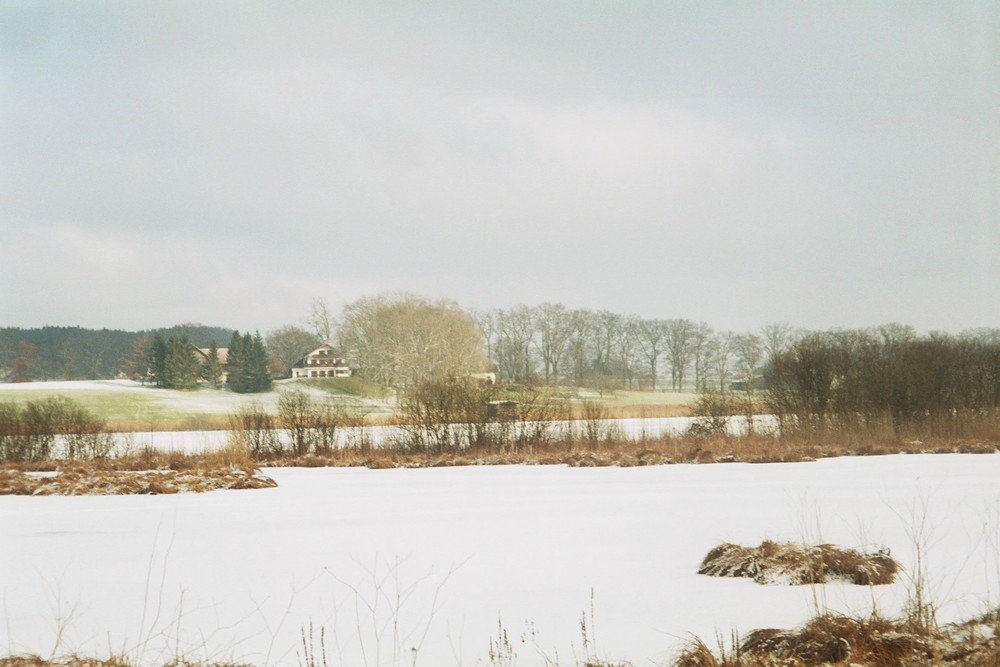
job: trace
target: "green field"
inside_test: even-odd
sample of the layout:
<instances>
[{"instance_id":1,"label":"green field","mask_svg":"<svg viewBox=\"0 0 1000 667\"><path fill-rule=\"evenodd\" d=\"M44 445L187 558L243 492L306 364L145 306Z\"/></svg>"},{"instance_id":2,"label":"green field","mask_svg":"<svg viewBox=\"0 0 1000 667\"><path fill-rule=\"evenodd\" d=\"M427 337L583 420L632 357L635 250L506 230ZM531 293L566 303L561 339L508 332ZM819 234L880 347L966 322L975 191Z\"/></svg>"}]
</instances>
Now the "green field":
<instances>
[{"instance_id":1,"label":"green field","mask_svg":"<svg viewBox=\"0 0 1000 667\"><path fill-rule=\"evenodd\" d=\"M395 413L395 393L355 378L284 381L276 383L271 391L259 394L238 394L225 390L204 388L188 391L169 390L125 381L92 381L19 384L0 384L0 402L24 403L62 395L75 401L113 428L124 430L196 430L226 427L227 418L242 406L257 402L270 412L275 412L280 392L292 388L303 389L320 399L333 397L370 415L385 416ZM587 406L599 406L615 417L670 416L688 414L688 407L696 395L685 393L622 391L600 393L593 391L568 388L542 389L568 401L575 413Z\"/></svg>"}]
</instances>

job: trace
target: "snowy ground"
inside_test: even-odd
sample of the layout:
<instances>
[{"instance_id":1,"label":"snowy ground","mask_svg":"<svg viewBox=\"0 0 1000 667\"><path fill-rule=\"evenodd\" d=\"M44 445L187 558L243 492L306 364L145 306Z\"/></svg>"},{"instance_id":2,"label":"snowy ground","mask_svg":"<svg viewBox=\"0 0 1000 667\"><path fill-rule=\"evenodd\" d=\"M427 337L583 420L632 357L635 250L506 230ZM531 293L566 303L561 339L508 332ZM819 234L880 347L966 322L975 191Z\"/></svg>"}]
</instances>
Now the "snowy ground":
<instances>
[{"instance_id":1,"label":"snowy ground","mask_svg":"<svg viewBox=\"0 0 1000 667\"><path fill-rule=\"evenodd\" d=\"M327 469L268 469L279 489L149 497L1 497L0 507L0 651L104 653L121 650L146 663L183 653L195 657L233 657L261 664L303 665L300 630L312 622L316 650L322 626L330 665L488 665L489 642L504 625L520 665L543 664L543 655L567 665L584 656L579 621L584 609L596 640L596 657L630 659L634 665L664 664L691 632L708 638L764 626L791 627L807 619L817 605L861 613L875 601L886 613L895 611L906 594L906 582L872 589L839 584L816 587L765 587L748 580L716 579L695 574L700 559L721 540L756 545L763 539L823 541L848 546L884 543L905 566L913 564L914 533L923 529L932 585L945 619L973 614L998 601L1000 490L1000 454L988 455L902 455L766 465L731 464L585 469L522 466L405 470Z\"/></svg>"}]
</instances>

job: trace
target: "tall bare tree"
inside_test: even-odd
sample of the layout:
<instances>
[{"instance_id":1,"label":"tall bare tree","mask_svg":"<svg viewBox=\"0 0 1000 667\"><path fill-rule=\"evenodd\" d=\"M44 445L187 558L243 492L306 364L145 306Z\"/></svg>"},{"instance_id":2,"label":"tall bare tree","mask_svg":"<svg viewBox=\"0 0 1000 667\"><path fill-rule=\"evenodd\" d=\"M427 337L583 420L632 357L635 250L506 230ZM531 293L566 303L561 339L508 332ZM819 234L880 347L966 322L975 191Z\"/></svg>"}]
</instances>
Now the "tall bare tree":
<instances>
[{"instance_id":1,"label":"tall bare tree","mask_svg":"<svg viewBox=\"0 0 1000 667\"><path fill-rule=\"evenodd\" d=\"M569 317L571 330L567 346L568 361L571 367L571 375L576 385L582 385L588 370L588 361L587 354L594 330L594 317L592 312L584 309L572 310Z\"/></svg>"},{"instance_id":2,"label":"tall bare tree","mask_svg":"<svg viewBox=\"0 0 1000 667\"><path fill-rule=\"evenodd\" d=\"M623 324L623 317L619 314L608 311L597 311L593 316L592 340L593 348L593 366L595 371L603 375L610 376L615 372L615 346Z\"/></svg>"},{"instance_id":3,"label":"tall bare tree","mask_svg":"<svg viewBox=\"0 0 1000 667\"><path fill-rule=\"evenodd\" d=\"M736 335L731 332L720 332L711 338L709 354L716 381L718 382L718 390L723 393L727 391L729 386L733 349L733 340Z\"/></svg>"},{"instance_id":4,"label":"tall bare tree","mask_svg":"<svg viewBox=\"0 0 1000 667\"><path fill-rule=\"evenodd\" d=\"M307 319L307 325L321 342L327 342L332 341L333 330L334 326L334 318L325 300L321 297L317 297L312 301L310 314Z\"/></svg>"},{"instance_id":5,"label":"tall bare tree","mask_svg":"<svg viewBox=\"0 0 1000 667\"><path fill-rule=\"evenodd\" d=\"M494 309L482 311L471 311L470 313L480 328L486 344L486 355L492 367L497 364L496 354L496 339L498 331L498 311Z\"/></svg>"},{"instance_id":6,"label":"tall bare tree","mask_svg":"<svg viewBox=\"0 0 1000 667\"><path fill-rule=\"evenodd\" d=\"M672 388L676 391L683 391L686 371L691 362L692 352L692 344L696 329L696 325L688 319L671 319L666 322L666 343L671 365Z\"/></svg>"},{"instance_id":7,"label":"tall bare tree","mask_svg":"<svg viewBox=\"0 0 1000 667\"><path fill-rule=\"evenodd\" d=\"M797 338L798 334L793 326L785 322L774 322L764 325L761 329L760 337L766 361L769 363L789 349L791 345Z\"/></svg>"},{"instance_id":8,"label":"tall bare tree","mask_svg":"<svg viewBox=\"0 0 1000 667\"><path fill-rule=\"evenodd\" d=\"M740 381L745 383L747 391L752 391L762 363L765 357L763 340L755 334L738 334L732 340L732 348L736 363L736 374Z\"/></svg>"},{"instance_id":9,"label":"tall bare tree","mask_svg":"<svg viewBox=\"0 0 1000 667\"><path fill-rule=\"evenodd\" d=\"M637 324L637 341L650 373L652 391L656 391L656 385L658 370L658 362L664 351L666 332L664 321L656 319L640 320Z\"/></svg>"},{"instance_id":10,"label":"tall bare tree","mask_svg":"<svg viewBox=\"0 0 1000 667\"><path fill-rule=\"evenodd\" d=\"M559 370L561 363L565 355L573 332L571 316L564 306L560 304L544 303L533 310L533 321L535 333L533 340L534 344L540 355L546 385L556 383L560 380Z\"/></svg>"},{"instance_id":11,"label":"tall bare tree","mask_svg":"<svg viewBox=\"0 0 1000 667\"><path fill-rule=\"evenodd\" d=\"M706 323L701 322L695 325L691 348L695 375L695 388L697 392L706 392L708 388L708 379L711 366L711 341L713 334L712 328Z\"/></svg>"},{"instance_id":12,"label":"tall bare tree","mask_svg":"<svg viewBox=\"0 0 1000 667\"><path fill-rule=\"evenodd\" d=\"M627 389L631 389L634 383L635 373L639 351L638 336L639 318L635 316L622 317L615 340L616 361L622 378L623 386Z\"/></svg>"},{"instance_id":13,"label":"tall bare tree","mask_svg":"<svg viewBox=\"0 0 1000 667\"><path fill-rule=\"evenodd\" d=\"M530 382L533 374L533 365L530 348L534 333L533 315L530 307L519 305L509 309L498 311L498 337L496 347L498 366L501 376L506 379L524 383Z\"/></svg>"}]
</instances>

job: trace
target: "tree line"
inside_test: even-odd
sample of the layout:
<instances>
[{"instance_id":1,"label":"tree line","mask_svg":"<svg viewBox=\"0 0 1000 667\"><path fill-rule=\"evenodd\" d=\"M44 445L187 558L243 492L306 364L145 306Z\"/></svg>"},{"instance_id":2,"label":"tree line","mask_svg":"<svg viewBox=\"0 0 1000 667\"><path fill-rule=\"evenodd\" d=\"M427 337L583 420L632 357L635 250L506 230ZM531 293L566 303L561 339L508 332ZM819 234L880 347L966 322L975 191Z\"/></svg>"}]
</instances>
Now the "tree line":
<instances>
[{"instance_id":1,"label":"tree line","mask_svg":"<svg viewBox=\"0 0 1000 667\"><path fill-rule=\"evenodd\" d=\"M433 300L402 292L363 298L345 306L339 318L331 316L322 300L316 302L310 322L316 336L335 336L341 348L358 373L382 385L400 389L425 380L491 371L502 383L526 385L567 385L614 389L728 390L733 383L757 383L762 365L792 342L797 332L788 324L767 325L758 333L715 332L708 324L684 319L647 319L604 311L572 310L560 304L524 305L478 312L464 310L451 300ZM670 377L666 386L660 379Z\"/></svg>"},{"instance_id":2,"label":"tree line","mask_svg":"<svg viewBox=\"0 0 1000 667\"><path fill-rule=\"evenodd\" d=\"M716 331L708 323L681 318L647 318L602 310L572 309L556 302L472 312L447 299L430 299L404 292L364 297L346 305L338 317L319 298L302 326L288 325L261 336L232 336L232 331L189 324L153 332L94 331L77 328L0 329L0 373L10 379L92 379L113 377L122 372L139 379L147 367L156 369L151 377L162 386L188 387L197 382L217 383L212 361L197 369L186 355L170 354L185 342L205 349L228 339L231 358L226 362L237 369L230 386L264 386L261 357L270 377L287 377L294 362L326 339L337 343L355 371L378 384L398 390L424 380L491 371L504 384L585 386L603 390L638 389L707 392L753 391L769 383L780 389L778 375L766 372L791 349L814 340L922 341L910 326L889 324L865 330L818 333L799 330L786 323L772 323L751 332ZM990 346L1000 339L1000 329L966 331L956 336L932 333L933 340L976 341ZM247 379L240 375L242 350L251 350L258 368ZM154 341L157 352L149 364L148 348Z\"/></svg>"},{"instance_id":3,"label":"tree line","mask_svg":"<svg viewBox=\"0 0 1000 667\"><path fill-rule=\"evenodd\" d=\"M136 341L131 355L122 366L132 379L153 382L156 386L171 389L193 389L203 382L216 389L223 385L237 393L254 393L266 391L271 387L272 379L268 353L260 333L252 335L248 332L244 334L234 331L223 356L214 340L205 348L197 348L186 335L176 332L166 336L160 332Z\"/></svg>"},{"instance_id":4,"label":"tree line","mask_svg":"<svg viewBox=\"0 0 1000 667\"><path fill-rule=\"evenodd\" d=\"M501 379L517 383L567 384L612 389L670 389L676 391L726 391L735 383L752 383L757 381L761 366L787 347L798 334L792 326L784 323L769 324L757 332L716 331L706 323L681 318L659 319L584 309L570 309L560 304L545 303L537 306L518 305L511 308L482 311L475 315L483 333L488 355Z\"/></svg>"},{"instance_id":5,"label":"tree line","mask_svg":"<svg viewBox=\"0 0 1000 667\"><path fill-rule=\"evenodd\" d=\"M233 329L195 324L182 324L163 329L136 331L47 326L39 328L0 327L0 378L17 381L40 380L89 380L113 378L117 376L139 340L153 337L157 332L167 337L174 334L187 336L198 347L207 347L212 340L226 341Z\"/></svg>"},{"instance_id":6,"label":"tree line","mask_svg":"<svg viewBox=\"0 0 1000 667\"><path fill-rule=\"evenodd\" d=\"M896 327L877 330L813 332L800 337L771 361L764 373L767 389L767 408L782 420L783 431L820 432L843 425L860 425L874 431L887 425L897 437L916 426L923 433L939 429L944 436L951 429L978 416L987 416L1000 408L1000 330L971 331L955 336L937 333L918 338L911 330Z\"/></svg>"},{"instance_id":7,"label":"tree line","mask_svg":"<svg viewBox=\"0 0 1000 667\"><path fill-rule=\"evenodd\" d=\"M778 362L786 363L790 351L802 352L804 346L817 345L817 341L836 342L842 358L846 348L900 350L919 344L940 351L936 364L961 363L965 369L971 364L954 350L980 350L977 354L1000 347L1000 329L974 329L955 335L933 333L921 338L911 326L892 323L866 329L813 332L798 329L784 322L771 323L751 332L716 331L706 323L685 319L650 319L604 311L569 309L559 304L546 303L536 306L518 306L475 313L491 363L501 379L514 383L565 384L608 388L693 390L699 393L755 390L777 382L780 374L766 372ZM974 377L966 370L966 380L978 386L989 385L989 377ZM921 366L932 360L916 353L910 362ZM888 372L883 364L870 366L871 374Z\"/></svg>"}]
</instances>

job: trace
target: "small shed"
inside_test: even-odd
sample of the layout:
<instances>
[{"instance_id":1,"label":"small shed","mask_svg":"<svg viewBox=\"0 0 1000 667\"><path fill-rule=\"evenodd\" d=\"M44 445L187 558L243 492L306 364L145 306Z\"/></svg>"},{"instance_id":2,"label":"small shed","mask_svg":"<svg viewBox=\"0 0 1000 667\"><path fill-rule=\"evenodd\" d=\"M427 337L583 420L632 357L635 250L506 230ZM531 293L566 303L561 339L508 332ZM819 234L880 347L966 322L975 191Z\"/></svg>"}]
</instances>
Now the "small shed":
<instances>
[{"instance_id":1,"label":"small shed","mask_svg":"<svg viewBox=\"0 0 1000 667\"><path fill-rule=\"evenodd\" d=\"M517 415L518 402L510 400L497 400L491 401L487 404L487 417L490 419L515 419Z\"/></svg>"}]
</instances>

